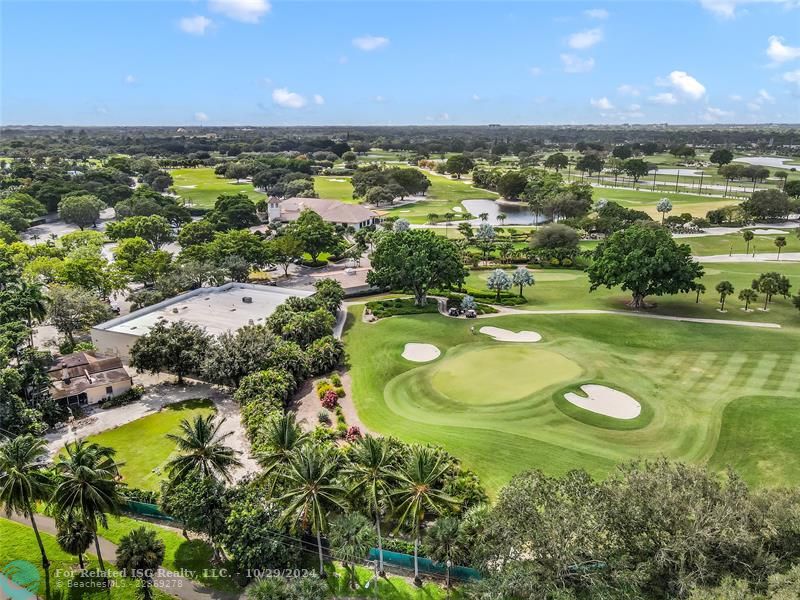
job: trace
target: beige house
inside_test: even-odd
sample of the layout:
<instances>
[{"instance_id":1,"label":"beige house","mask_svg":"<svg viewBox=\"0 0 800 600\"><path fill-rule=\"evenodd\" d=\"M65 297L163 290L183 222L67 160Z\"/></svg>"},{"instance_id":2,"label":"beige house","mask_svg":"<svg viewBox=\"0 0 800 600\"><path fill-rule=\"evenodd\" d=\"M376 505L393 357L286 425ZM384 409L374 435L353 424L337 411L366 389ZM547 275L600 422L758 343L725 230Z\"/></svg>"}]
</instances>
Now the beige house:
<instances>
[{"instance_id":1,"label":"beige house","mask_svg":"<svg viewBox=\"0 0 800 600\"><path fill-rule=\"evenodd\" d=\"M311 210L315 212L326 222L347 227L352 227L356 230L366 226L379 224L381 220L379 213L358 204L349 204L330 199L314 198L290 198L282 199L275 197L270 197L268 204L268 216L270 223L275 221L287 223L297 220L303 210Z\"/></svg>"},{"instance_id":2,"label":"beige house","mask_svg":"<svg viewBox=\"0 0 800 600\"><path fill-rule=\"evenodd\" d=\"M134 382L119 358L99 355L92 352L76 352L65 356L58 356L48 370L51 396L60 403L68 406L94 404L106 399L117 396L131 389Z\"/></svg>"}]
</instances>

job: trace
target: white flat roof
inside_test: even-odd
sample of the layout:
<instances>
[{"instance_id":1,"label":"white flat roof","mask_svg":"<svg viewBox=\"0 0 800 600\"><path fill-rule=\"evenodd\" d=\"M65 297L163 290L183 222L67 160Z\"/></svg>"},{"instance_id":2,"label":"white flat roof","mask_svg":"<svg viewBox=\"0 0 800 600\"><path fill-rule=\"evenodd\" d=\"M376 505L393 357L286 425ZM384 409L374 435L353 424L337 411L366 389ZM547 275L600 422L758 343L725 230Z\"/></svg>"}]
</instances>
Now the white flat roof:
<instances>
[{"instance_id":1,"label":"white flat roof","mask_svg":"<svg viewBox=\"0 0 800 600\"><path fill-rule=\"evenodd\" d=\"M261 324L281 304L289 297L305 297L314 293L304 290L236 283L231 283L218 287L197 289L96 326L95 329L138 336L144 335L159 321L169 322L182 321L195 324L206 329L209 334L218 335L226 331L234 331L248 324ZM243 302L244 297L252 298L252 303Z\"/></svg>"}]
</instances>

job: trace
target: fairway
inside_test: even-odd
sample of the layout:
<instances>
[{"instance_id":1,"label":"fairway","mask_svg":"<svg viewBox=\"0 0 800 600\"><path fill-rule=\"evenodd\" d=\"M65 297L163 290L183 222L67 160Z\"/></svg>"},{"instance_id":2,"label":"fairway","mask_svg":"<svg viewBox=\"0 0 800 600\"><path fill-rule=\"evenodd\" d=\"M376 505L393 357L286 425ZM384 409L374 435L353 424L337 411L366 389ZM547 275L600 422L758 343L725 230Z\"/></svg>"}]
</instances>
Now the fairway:
<instances>
[{"instance_id":1,"label":"fairway","mask_svg":"<svg viewBox=\"0 0 800 600\"><path fill-rule=\"evenodd\" d=\"M170 171L174 181L171 190L183 199L189 206L208 209L213 208L218 196L224 193L228 194L241 192L245 192L251 200L256 201L267 198L265 194L255 191L251 183L243 180L240 182L216 176L213 168L187 168L183 169L174 169Z\"/></svg>"},{"instance_id":2,"label":"fairway","mask_svg":"<svg viewBox=\"0 0 800 600\"><path fill-rule=\"evenodd\" d=\"M426 371L421 371L418 375L428 379L434 391L457 403L486 405L503 403L521 400L549 386L569 380L581 374L581 367L558 353L539 349L526 345L493 344L489 345L469 344Z\"/></svg>"},{"instance_id":3,"label":"fairway","mask_svg":"<svg viewBox=\"0 0 800 600\"><path fill-rule=\"evenodd\" d=\"M347 203L357 204L359 201L353 198L352 194L353 192L352 184L350 182L351 177L330 176L314 176L314 188L319 198L336 200Z\"/></svg>"},{"instance_id":4,"label":"fairway","mask_svg":"<svg viewBox=\"0 0 800 600\"><path fill-rule=\"evenodd\" d=\"M162 480L165 476L164 468L176 445L165 437L169 433L178 433L181 419L191 419L196 415L205 415L213 412L213 406L209 400L189 400L164 407L160 412L142 418L116 428L88 438L88 441L114 448L117 452L116 459L122 462L121 472L124 482L130 487L158 491Z\"/></svg>"},{"instance_id":5,"label":"fairway","mask_svg":"<svg viewBox=\"0 0 800 600\"><path fill-rule=\"evenodd\" d=\"M580 467L601 478L623 460L664 456L679 460L710 464L717 470L730 463L758 486L800 482L800 458L787 428L755 410L740 418L725 409L750 396L766 395L778 402L795 402L800 392L797 315L794 326L778 330L759 330L735 326L662 321L610 315L518 315L493 318L486 322L512 331L529 330L540 332L543 340L535 345L493 343L471 333L469 322L432 315L400 316L368 325L361 322L360 307L352 307L345 339L352 367L354 397L360 417L370 429L408 441L441 444L477 473L493 494L517 472L534 467L555 475ZM589 383L621 390L642 404L642 416L624 421L598 415L564 402L564 394ZM407 362L400 355L407 340L431 343L442 350L442 358L425 366ZM752 445L750 456L780 456L781 468L767 473L763 462L739 454L737 438L748 435L751 429L764 432ZM719 436L728 441L718 449ZM554 286L574 283L553 281Z\"/></svg>"}]
</instances>

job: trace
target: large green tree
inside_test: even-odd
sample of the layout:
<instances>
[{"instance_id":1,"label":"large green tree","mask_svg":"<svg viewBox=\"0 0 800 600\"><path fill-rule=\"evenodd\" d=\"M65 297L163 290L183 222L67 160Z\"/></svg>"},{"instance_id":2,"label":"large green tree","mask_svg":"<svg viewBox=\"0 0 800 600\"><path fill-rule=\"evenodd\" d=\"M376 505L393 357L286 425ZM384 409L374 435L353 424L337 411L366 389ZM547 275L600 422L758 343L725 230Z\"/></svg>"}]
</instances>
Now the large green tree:
<instances>
[{"instance_id":1,"label":"large green tree","mask_svg":"<svg viewBox=\"0 0 800 600\"><path fill-rule=\"evenodd\" d=\"M199 326L181 321L177 321L169 324L159 321L146 334L137 339L131 350L131 365L141 372L149 372L155 374L161 372L170 372L176 375L180 384L186 375L199 372L209 345L209 336Z\"/></svg>"},{"instance_id":2,"label":"large green tree","mask_svg":"<svg viewBox=\"0 0 800 600\"><path fill-rule=\"evenodd\" d=\"M316 263L320 254L334 250L338 246L339 238L333 225L324 221L320 215L309 209L302 211L299 217L289 228L289 234L302 243L303 250L311 256L312 261Z\"/></svg>"},{"instance_id":3,"label":"large green tree","mask_svg":"<svg viewBox=\"0 0 800 600\"><path fill-rule=\"evenodd\" d=\"M86 227L95 225L100 216L100 212L106 208L106 204L94 195L86 194L74 195L64 197L58 205L58 209L59 217L68 223L76 225L82 230Z\"/></svg>"},{"instance_id":4,"label":"large green tree","mask_svg":"<svg viewBox=\"0 0 800 600\"><path fill-rule=\"evenodd\" d=\"M609 288L619 286L632 294L631 307L638 309L645 307L645 297L653 295L673 294L692 291L696 288L697 280L703 276L703 267L693 260L690 247L685 244L677 244L666 229L652 226L635 225L614 233L598 245L593 255L593 260L587 269L591 292L602 286Z\"/></svg>"},{"instance_id":5,"label":"large green tree","mask_svg":"<svg viewBox=\"0 0 800 600\"><path fill-rule=\"evenodd\" d=\"M464 282L466 275L457 246L450 241L428 230L409 230L403 232L390 234L381 238L372 257L372 269L367 276L368 283L374 287L408 290L413 292L416 306L426 305L428 291L432 288L445 288L453 286L459 286Z\"/></svg>"},{"instance_id":6,"label":"large green tree","mask_svg":"<svg viewBox=\"0 0 800 600\"><path fill-rule=\"evenodd\" d=\"M446 172L455 175L460 179L461 175L470 171L474 166L474 161L470 158L462 154L458 154L449 157L445 163L445 168Z\"/></svg>"},{"instance_id":7,"label":"large green tree","mask_svg":"<svg viewBox=\"0 0 800 600\"><path fill-rule=\"evenodd\" d=\"M95 295L83 289L57 285L52 285L48 293L48 307L47 314L50 321L55 328L65 336L72 346L75 342L75 334L87 330L91 327L113 316L107 304L98 299Z\"/></svg>"},{"instance_id":8,"label":"large green tree","mask_svg":"<svg viewBox=\"0 0 800 600\"><path fill-rule=\"evenodd\" d=\"M153 596L152 586L154 575L163 562L165 555L165 543L157 536L156 531L143 526L133 530L121 538L116 553L116 566L125 572L126 577L140 580L140 595L143 600L151 600Z\"/></svg>"}]
</instances>

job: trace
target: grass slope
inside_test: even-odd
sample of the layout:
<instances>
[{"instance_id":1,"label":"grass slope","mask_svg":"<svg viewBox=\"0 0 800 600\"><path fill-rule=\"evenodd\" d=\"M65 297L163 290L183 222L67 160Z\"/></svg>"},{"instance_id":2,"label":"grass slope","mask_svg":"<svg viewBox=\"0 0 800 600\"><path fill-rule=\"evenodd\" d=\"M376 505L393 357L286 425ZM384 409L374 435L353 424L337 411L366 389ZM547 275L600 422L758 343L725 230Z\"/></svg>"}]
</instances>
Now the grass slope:
<instances>
[{"instance_id":1,"label":"grass slope","mask_svg":"<svg viewBox=\"0 0 800 600\"><path fill-rule=\"evenodd\" d=\"M119 427L88 438L88 441L117 449L117 459L125 464L121 467L122 480L129 486L149 490L158 491L164 475L163 470L166 463L175 449L175 444L164 436L169 433L178 433L178 428L182 419L190 419L199 414L205 415L214 411L213 406L209 400L191 400L167 406L160 411Z\"/></svg>"}]
</instances>

